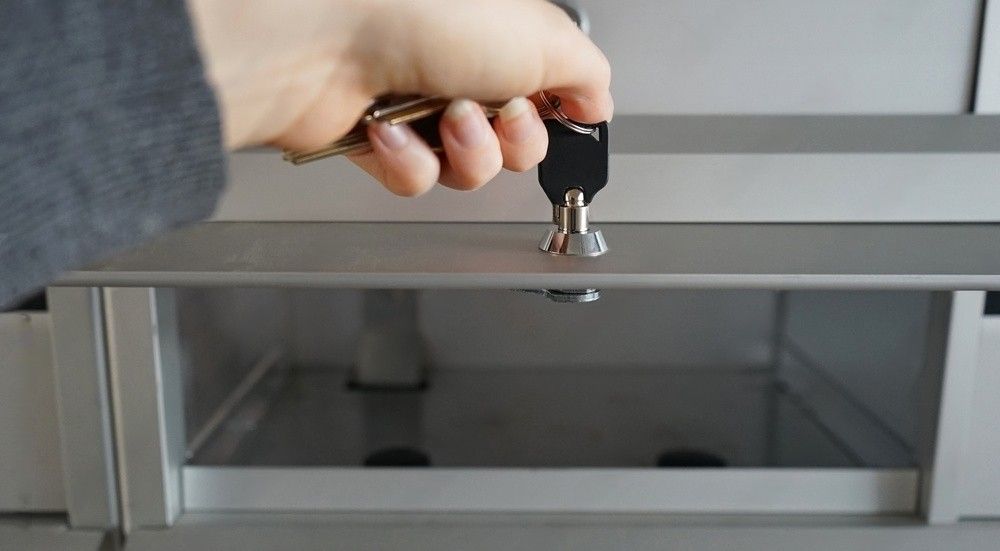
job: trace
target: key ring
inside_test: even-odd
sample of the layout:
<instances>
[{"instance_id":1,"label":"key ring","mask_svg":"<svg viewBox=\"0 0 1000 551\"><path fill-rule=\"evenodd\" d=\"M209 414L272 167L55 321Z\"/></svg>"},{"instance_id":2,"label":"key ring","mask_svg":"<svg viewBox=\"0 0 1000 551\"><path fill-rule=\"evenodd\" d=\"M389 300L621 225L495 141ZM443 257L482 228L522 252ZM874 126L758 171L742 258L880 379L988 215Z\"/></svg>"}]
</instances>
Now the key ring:
<instances>
[{"instance_id":1,"label":"key ring","mask_svg":"<svg viewBox=\"0 0 1000 551\"><path fill-rule=\"evenodd\" d=\"M581 134L593 134L597 127L585 125L577 122L569 118L561 109L559 98L543 90L539 95L540 100L544 109L558 122L568 129Z\"/></svg>"}]
</instances>

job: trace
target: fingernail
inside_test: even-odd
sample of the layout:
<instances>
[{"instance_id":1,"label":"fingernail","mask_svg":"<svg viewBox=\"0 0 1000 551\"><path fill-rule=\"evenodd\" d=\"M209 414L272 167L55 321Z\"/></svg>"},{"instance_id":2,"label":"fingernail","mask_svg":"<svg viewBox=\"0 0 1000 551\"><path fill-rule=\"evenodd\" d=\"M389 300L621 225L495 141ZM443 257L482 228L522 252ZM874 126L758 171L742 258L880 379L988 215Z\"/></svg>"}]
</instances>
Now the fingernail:
<instances>
[{"instance_id":1,"label":"fingernail","mask_svg":"<svg viewBox=\"0 0 1000 551\"><path fill-rule=\"evenodd\" d=\"M385 123L375 123L375 134L378 140L390 150L399 150L405 147L408 143L410 138L408 133L403 125L392 125Z\"/></svg>"},{"instance_id":2,"label":"fingernail","mask_svg":"<svg viewBox=\"0 0 1000 551\"><path fill-rule=\"evenodd\" d=\"M532 124L530 113L534 108L533 104L524 97L515 97L509 101L500 109L499 114L502 124L502 131L507 141L514 143L520 143L526 141L531 135L535 127Z\"/></svg>"},{"instance_id":3,"label":"fingernail","mask_svg":"<svg viewBox=\"0 0 1000 551\"><path fill-rule=\"evenodd\" d=\"M481 111L479 106L475 102L465 99L456 99L450 103L443 116L452 122L451 129L452 135L461 146L469 148L476 147L485 142L487 129L484 117L476 115L476 111Z\"/></svg>"}]
</instances>

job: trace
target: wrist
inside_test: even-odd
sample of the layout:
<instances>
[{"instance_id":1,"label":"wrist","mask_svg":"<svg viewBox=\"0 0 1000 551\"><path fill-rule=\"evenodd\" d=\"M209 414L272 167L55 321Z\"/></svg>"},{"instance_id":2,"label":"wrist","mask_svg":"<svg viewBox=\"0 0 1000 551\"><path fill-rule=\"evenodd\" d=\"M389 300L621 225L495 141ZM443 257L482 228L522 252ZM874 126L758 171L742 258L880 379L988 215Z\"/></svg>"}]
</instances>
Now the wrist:
<instances>
[{"instance_id":1,"label":"wrist","mask_svg":"<svg viewBox=\"0 0 1000 551\"><path fill-rule=\"evenodd\" d=\"M188 0L188 8L207 79L216 94L225 146L229 149L274 142L295 125L318 103L332 96L345 98L342 107L347 110L353 109L359 96L371 97L375 88L368 83L360 48L355 45L370 9L357 6L345 9L342 2L307 0L272 2L227 3L210 0ZM353 121L341 130L349 129Z\"/></svg>"}]
</instances>

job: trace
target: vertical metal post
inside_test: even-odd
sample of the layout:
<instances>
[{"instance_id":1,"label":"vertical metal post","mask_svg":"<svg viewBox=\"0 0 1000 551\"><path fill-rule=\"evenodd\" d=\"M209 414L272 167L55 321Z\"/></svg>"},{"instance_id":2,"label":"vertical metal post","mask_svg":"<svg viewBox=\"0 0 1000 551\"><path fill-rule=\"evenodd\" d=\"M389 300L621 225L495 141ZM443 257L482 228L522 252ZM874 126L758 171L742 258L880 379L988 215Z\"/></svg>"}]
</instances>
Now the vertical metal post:
<instances>
[{"instance_id":1,"label":"vertical metal post","mask_svg":"<svg viewBox=\"0 0 1000 551\"><path fill-rule=\"evenodd\" d=\"M426 386L426 359L425 344L419 329L417 292L412 290L365 290L363 294L363 324L355 365L351 375L351 384L354 389L363 392L363 429L367 459L378 453L397 448L420 450L422 442L421 427L424 394L420 391Z\"/></svg>"},{"instance_id":2,"label":"vertical metal post","mask_svg":"<svg viewBox=\"0 0 1000 551\"><path fill-rule=\"evenodd\" d=\"M425 384L425 345L419 330L417 292L410 290L368 290L363 292L364 326L360 337L356 362L351 379L352 385L360 389L384 389L413 390L418 389Z\"/></svg>"},{"instance_id":3,"label":"vertical metal post","mask_svg":"<svg viewBox=\"0 0 1000 551\"><path fill-rule=\"evenodd\" d=\"M52 325L53 353L66 499L70 526L77 528L113 529L119 526L118 490L116 479L111 403L109 396L102 303L100 289L57 287L48 289L48 304Z\"/></svg>"},{"instance_id":4,"label":"vertical metal post","mask_svg":"<svg viewBox=\"0 0 1000 551\"><path fill-rule=\"evenodd\" d=\"M929 524L955 523L962 513L959 501L961 459L966 447L971 411L985 291L960 291L952 293L936 293L932 301L928 345L928 366L924 386L927 390L921 403L936 404L921 422L922 443L921 458L922 473L921 511Z\"/></svg>"},{"instance_id":5,"label":"vertical metal post","mask_svg":"<svg viewBox=\"0 0 1000 551\"><path fill-rule=\"evenodd\" d=\"M171 526L182 510L181 469L184 459L183 388L181 376L181 353L178 335L174 294L171 290L147 288L108 288L104 293L108 353L117 440L123 530Z\"/></svg>"}]
</instances>

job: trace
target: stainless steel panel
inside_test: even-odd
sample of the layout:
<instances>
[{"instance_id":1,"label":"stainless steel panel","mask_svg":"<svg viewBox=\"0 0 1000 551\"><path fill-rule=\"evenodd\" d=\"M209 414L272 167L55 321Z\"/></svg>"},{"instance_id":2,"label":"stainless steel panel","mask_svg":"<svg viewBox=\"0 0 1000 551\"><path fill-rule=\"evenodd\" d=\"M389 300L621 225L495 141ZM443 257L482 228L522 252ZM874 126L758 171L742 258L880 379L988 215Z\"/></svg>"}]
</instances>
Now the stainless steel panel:
<instances>
[{"instance_id":1,"label":"stainless steel panel","mask_svg":"<svg viewBox=\"0 0 1000 551\"><path fill-rule=\"evenodd\" d=\"M671 512L678 513L895 514L912 512L916 506L917 478L916 470L816 469L550 469L368 469L184 467L185 509L191 512L223 511L292 512L312 511L509 512L583 512L602 513Z\"/></svg>"},{"instance_id":2,"label":"stainless steel panel","mask_svg":"<svg viewBox=\"0 0 1000 551\"><path fill-rule=\"evenodd\" d=\"M510 224L223 223L207 223L174 233L140 249L62 278L61 285L161 286L307 286L371 288L726 288L814 289L818 288L943 290L1000 288L1000 225L760 224L608 224L603 226L613 251L599 258L564 258L540 253L534 246L544 226Z\"/></svg>"}]
</instances>

